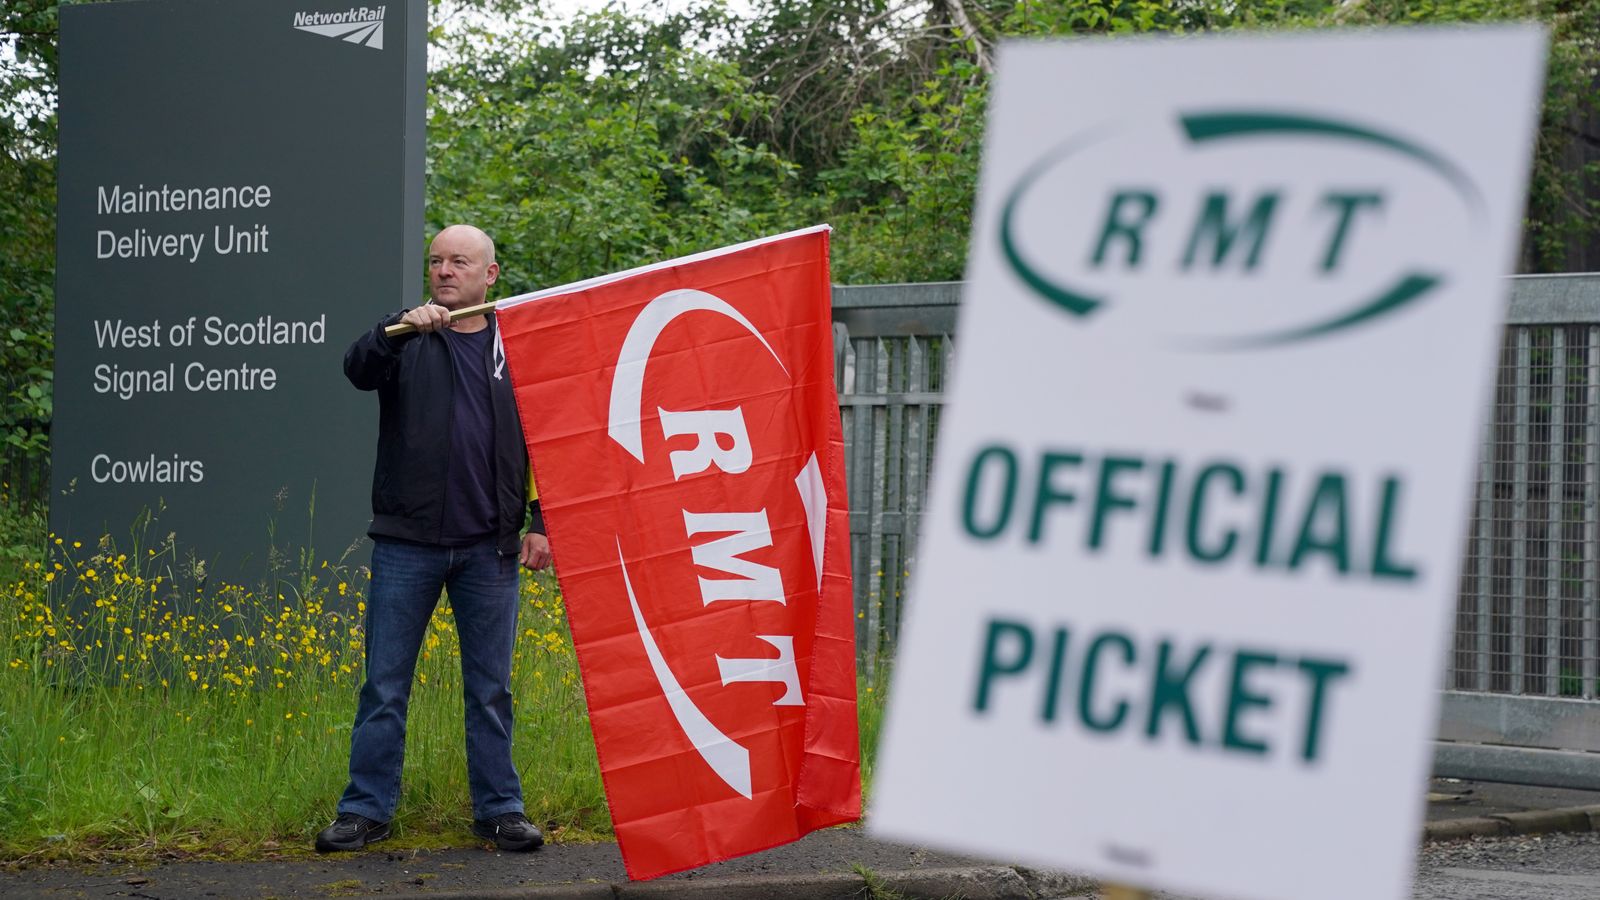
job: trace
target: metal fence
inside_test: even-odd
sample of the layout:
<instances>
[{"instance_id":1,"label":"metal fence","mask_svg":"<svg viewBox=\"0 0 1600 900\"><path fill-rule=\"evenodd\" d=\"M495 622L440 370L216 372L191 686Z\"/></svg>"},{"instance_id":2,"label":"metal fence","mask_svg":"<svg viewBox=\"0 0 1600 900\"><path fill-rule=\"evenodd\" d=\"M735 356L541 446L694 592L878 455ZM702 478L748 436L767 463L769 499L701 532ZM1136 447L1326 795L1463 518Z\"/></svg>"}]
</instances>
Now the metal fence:
<instances>
[{"instance_id":1,"label":"metal fence","mask_svg":"<svg viewBox=\"0 0 1600 900\"><path fill-rule=\"evenodd\" d=\"M1593 698L1597 694L1596 567L1596 490L1600 389L1600 325L1512 324L1504 341L1492 410L1481 452L1475 510L1461 582L1450 686L1467 691Z\"/></svg>"},{"instance_id":2,"label":"metal fence","mask_svg":"<svg viewBox=\"0 0 1600 900\"><path fill-rule=\"evenodd\" d=\"M1517 780L1600 787L1600 675L1600 338L1600 275L1515 277L1492 407L1482 443L1476 498L1463 567L1452 650L1444 680L1443 715L1439 769L1483 778L1496 773ZM893 657L923 507L946 375L950 368L959 283L834 288L837 373L850 483L858 639L863 669L870 675Z\"/></svg>"},{"instance_id":3,"label":"metal fence","mask_svg":"<svg viewBox=\"0 0 1600 900\"><path fill-rule=\"evenodd\" d=\"M1578 787L1600 788L1600 638L1600 379L1600 275L1515 277L1494 394L1481 447L1474 509L1461 578L1452 650L1446 677L1435 770L1445 774Z\"/></svg>"},{"instance_id":4,"label":"metal fence","mask_svg":"<svg viewBox=\"0 0 1600 900\"><path fill-rule=\"evenodd\" d=\"M0 457L0 500L9 505L28 506L39 506L43 504L49 491L50 473L50 461L46 454L25 454L7 445Z\"/></svg>"},{"instance_id":5,"label":"metal fence","mask_svg":"<svg viewBox=\"0 0 1600 900\"><path fill-rule=\"evenodd\" d=\"M851 511L851 539L859 660L869 678L892 655L902 616L906 582L913 562L944 389L954 345L952 338L960 286L957 282L834 288L836 381L839 387Z\"/></svg>"}]
</instances>

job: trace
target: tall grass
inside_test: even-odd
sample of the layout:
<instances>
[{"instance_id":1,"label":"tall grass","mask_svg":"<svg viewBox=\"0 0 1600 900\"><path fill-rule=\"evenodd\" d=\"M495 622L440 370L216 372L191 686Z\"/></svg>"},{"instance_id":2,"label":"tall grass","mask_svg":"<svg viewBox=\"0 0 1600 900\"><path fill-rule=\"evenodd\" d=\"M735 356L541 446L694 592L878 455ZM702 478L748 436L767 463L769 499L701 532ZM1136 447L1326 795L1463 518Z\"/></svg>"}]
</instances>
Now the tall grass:
<instances>
[{"instance_id":1,"label":"tall grass","mask_svg":"<svg viewBox=\"0 0 1600 900\"><path fill-rule=\"evenodd\" d=\"M250 853L264 848L301 847L331 818L347 772L349 734L362 672L364 599L371 574L358 562L302 560L297 570L269 591L206 581L193 564L179 560L171 538L147 545L148 521L119 546L108 537L92 548L45 535L41 516L7 507L0 529L0 777L0 857L81 858L165 850ZM611 829L563 605L554 577L541 574L522 579L512 687L516 705L514 749L529 815L556 837L570 840L609 836ZM397 841L421 844L471 842L464 825L470 817L463 737L459 647L446 597L430 622L413 688ZM862 744L869 754L881 714L882 685L862 685Z\"/></svg>"},{"instance_id":2,"label":"tall grass","mask_svg":"<svg viewBox=\"0 0 1600 900\"><path fill-rule=\"evenodd\" d=\"M46 552L5 558L0 644L0 854L64 856L141 847L228 849L303 842L330 819L346 776L349 733L362 673L364 596L371 576L364 566L328 560L307 566L269 592L216 582L189 589L197 573L177 559L172 540L145 547L136 532L123 548L107 538L91 549L50 536ZM522 580L512 683L517 715L514 745L530 814L559 834L605 834L609 824L561 599L551 576L537 575ZM399 828L414 835L461 835L470 813L464 751L459 647L446 597L430 622L413 688Z\"/></svg>"}]
</instances>

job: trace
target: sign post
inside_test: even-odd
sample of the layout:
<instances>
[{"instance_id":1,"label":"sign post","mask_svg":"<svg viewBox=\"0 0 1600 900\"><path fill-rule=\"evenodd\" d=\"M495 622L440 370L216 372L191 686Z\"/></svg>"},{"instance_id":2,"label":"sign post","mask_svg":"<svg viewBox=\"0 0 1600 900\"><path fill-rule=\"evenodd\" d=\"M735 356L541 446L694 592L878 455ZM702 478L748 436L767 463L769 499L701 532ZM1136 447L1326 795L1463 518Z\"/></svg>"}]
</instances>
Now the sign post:
<instances>
[{"instance_id":1,"label":"sign post","mask_svg":"<svg viewBox=\"0 0 1600 900\"><path fill-rule=\"evenodd\" d=\"M155 543L170 533L214 578L254 586L269 570L270 545L333 560L362 536L368 519L375 403L347 384L340 369L344 346L387 311L416 302L422 229L425 2L394 0L371 7L306 0L219 4L194 0L149 1L62 6L56 318L51 529L92 548L101 535L123 536L144 511L160 511Z\"/></svg>"},{"instance_id":2,"label":"sign post","mask_svg":"<svg viewBox=\"0 0 1600 900\"><path fill-rule=\"evenodd\" d=\"M1543 37L1535 28L1500 28L1009 45L1001 55L960 326L962 341L879 763L871 825L879 835L1090 872L1115 883L1237 897L1408 897L1448 620L1453 607L1474 458L1516 241L1540 85Z\"/></svg>"}]
</instances>

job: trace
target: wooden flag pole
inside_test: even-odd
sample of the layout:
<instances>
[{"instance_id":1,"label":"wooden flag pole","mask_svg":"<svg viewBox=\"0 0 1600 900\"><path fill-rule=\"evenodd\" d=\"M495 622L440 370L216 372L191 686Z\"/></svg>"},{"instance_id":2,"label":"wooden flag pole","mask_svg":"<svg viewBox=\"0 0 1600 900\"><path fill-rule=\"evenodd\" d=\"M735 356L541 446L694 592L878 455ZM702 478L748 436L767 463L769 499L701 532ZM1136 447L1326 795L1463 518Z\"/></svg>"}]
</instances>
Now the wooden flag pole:
<instances>
[{"instance_id":1,"label":"wooden flag pole","mask_svg":"<svg viewBox=\"0 0 1600 900\"><path fill-rule=\"evenodd\" d=\"M1102 885L1102 900L1151 900L1151 892L1125 885L1108 883Z\"/></svg>"},{"instance_id":2,"label":"wooden flag pole","mask_svg":"<svg viewBox=\"0 0 1600 900\"><path fill-rule=\"evenodd\" d=\"M482 304L451 311L449 317L449 321L453 322L460 319L489 314L496 308L496 302L488 302ZM385 336L393 337L414 332L415 327L405 322L385 327Z\"/></svg>"}]
</instances>

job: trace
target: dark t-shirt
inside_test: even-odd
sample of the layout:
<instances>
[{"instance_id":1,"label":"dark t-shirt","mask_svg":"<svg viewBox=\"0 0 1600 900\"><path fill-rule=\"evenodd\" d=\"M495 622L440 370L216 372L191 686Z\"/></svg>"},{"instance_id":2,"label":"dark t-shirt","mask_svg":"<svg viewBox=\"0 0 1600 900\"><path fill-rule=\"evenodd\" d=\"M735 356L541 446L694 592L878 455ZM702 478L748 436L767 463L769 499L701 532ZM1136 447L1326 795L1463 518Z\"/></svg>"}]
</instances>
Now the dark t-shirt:
<instances>
[{"instance_id":1,"label":"dark t-shirt","mask_svg":"<svg viewBox=\"0 0 1600 900\"><path fill-rule=\"evenodd\" d=\"M494 494L493 429L490 378L487 362L492 329L486 328L464 334L447 328L442 331L451 355L454 380L450 429L450 457L445 489L441 543L460 547L495 535L496 508Z\"/></svg>"}]
</instances>

